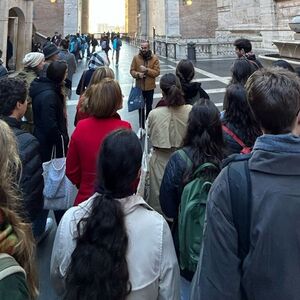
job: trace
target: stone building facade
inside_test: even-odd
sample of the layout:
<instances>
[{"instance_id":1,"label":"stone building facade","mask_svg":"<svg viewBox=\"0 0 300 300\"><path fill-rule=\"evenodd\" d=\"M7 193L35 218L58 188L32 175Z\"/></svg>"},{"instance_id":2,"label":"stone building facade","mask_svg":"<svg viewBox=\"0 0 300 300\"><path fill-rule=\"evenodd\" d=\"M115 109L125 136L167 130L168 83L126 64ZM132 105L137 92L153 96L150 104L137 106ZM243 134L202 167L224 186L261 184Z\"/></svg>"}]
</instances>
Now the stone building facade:
<instances>
[{"instance_id":1,"label":"stone building facade","mask_svg":"<svg viewBox=\"0 0 300 300\"><path fill-rule=\"evenodd\" d=\"M89 27L89 0L57 0L53 3L50 2L50 0L35 0L34 3L34 24L36 31L37 31L46 36L52 36L56 30L64 36L78 32L88 33Z\"/></svg>"},{"instance_id":2,"label":"stone building facade","mask_svg":"<svg viewBox=\"0 0 300 300\"><path fill-rule=\"evenodd\" d=\"M196 51L197 57L231 56L235 54L232 48L232 43L236 38L243 37L249 38L252 42L255 48L263 51L276 50L272 43L273 40L281 40L292 39L293 34L289 28L288 24L294 16L300 14L300 0L192 0L192 5L187 5L187 0L150 0L148 1L140 0L140 18L143 23L140 27L139 37L153 39L152 28L155 27L157 36L157 50L166 54L169 53L178 57L185 57L187 53L187 43L190 42L196 43Z\"/></svg>"},{"instance_id":3,"label":"stone building facade","mask_svg":"<svg viewBox=\"0 0 300 300\"><path fill-rule=\"evenodd\" d=\"M31 48L31 43L33 20L33 0L1 0L0 3L0 48L3 52L3 57L4 65L6 61L7 41L7 37L9 36L13 46L13 56L9 63L9 67L13 68L18 70L22 68L22 60L26 53L30 52Z\"/></svg>"}]
</instances>

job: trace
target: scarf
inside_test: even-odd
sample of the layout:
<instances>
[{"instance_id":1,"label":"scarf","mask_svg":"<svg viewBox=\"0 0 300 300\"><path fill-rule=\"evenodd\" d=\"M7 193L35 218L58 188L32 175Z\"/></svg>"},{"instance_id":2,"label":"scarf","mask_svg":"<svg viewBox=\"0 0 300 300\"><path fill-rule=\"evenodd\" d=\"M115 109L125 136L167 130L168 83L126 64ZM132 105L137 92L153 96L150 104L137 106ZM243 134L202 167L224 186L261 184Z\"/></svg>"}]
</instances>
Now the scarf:
<instances>
[{"instance_id":1,"label":"scarf","mask_svg":"<svg viewBox=\"0 0 300 300\"><path fill-rule=\"evenodd\" d=\"M18 243L18 239L15 233L14 233L12 225L8 223L7 219L6 218L2 209L0 209L0 253L6 253L10 255L13 255L15 251L15 248Z\"/></svg>"}]
</instances>

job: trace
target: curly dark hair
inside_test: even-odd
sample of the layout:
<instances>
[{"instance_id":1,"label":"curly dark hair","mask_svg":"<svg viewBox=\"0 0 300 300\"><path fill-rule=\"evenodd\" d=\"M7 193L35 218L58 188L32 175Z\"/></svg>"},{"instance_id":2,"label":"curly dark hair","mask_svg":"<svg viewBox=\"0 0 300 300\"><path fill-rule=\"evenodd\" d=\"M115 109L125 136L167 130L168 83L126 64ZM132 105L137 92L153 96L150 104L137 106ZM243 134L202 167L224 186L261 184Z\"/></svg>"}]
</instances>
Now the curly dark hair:
<instances>
[{"instance_id":1,"label":"curly dark hair","mask_svg":"<svg viewBox=\"0 0 300 300\"><path fill-rule=\"evenodd\" d=\"M227 87L224 99L224 104L223 106L225 110L223 124L230 124L236 129L242 132L242 136L244 137L243 141L248 147L252 147L257 137L261 135L261 131L258 124L255 120L247 100L247 94L245 88L240 84L232 84Z\"/></svg>"},{"instance_id":2,"label":"curly dark hair","mask_svg":"<svg viewBox=\"0 0 300 300\"><path fill-rule=\"evenodd\" d=\"M192 168L188 170L184 176L184 184L190 181L193 174L198 166L206 162L211 162L220 168L218 170L212 169L209 172L209 177L216 177L216 173L220 171L221 160L225 157L224 152L225 146L223 138L222 127L219 110L211 100L202 98L194 104L192 109L189 115L187 131L183 141L183 147L188 147L192 149L192 158L193 164Z\"/></svg>"},{"instance_id":3,"label":"curly dark hair","mask_svg":"<svg viewBox=\"0 0 300 300\"><path fill-rule=\"evenodd\" d=\"M66 293L63 299L70 300L94 300L98 299L115 300L125 300L127 296L131 291L131 285L129 279L129 274L126 256L128 248L128 236L126 229L123 210L120 201L115 199L128 197L134 193L133 183L137 177L141 166L142 152L140 143L135 133L129 130L122 129L112 133L104 140L99 155L97 169L98 173L97 180L97 189L100 194L93 201L91 214L80 221L77 226L78 233L77 244L71 258L71 263L68 269L66 279Z\"/></svg>"},{"instance_id":4,"label":"curly dark hair","mask_svg":"<svg viewBox=\"0 0 300 300\"><path fill-rule=\"evenodd\" d=\"M180 106L185 104L185 100L183 94L181 86L179 79L176 75L171 73L167 73L162 76L160 80L160 87L163 92L163 99L164 99L167 106Z\"/></svg>"},{"instance_id":5,"label":"curly dark hair","mask_svg":"<svg viewBox=\"0 0 300 300\"><path fill-rule=\"evenodd\" d=\"M10 116L17 104L17 102L19 102L23 104L27 98L28 91L27 90L27 86L26 82L20 79L16 78L4 78L0 80L0 115L6 116Z\"/></svg>"}]
</instances>

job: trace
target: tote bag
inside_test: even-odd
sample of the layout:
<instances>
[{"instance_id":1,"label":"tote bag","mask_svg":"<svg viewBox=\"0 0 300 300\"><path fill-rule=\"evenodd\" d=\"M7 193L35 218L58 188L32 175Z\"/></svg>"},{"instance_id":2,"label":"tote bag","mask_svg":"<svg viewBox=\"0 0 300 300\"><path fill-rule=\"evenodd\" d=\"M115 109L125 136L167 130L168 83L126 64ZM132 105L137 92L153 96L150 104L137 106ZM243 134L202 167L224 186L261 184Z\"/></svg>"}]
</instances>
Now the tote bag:
<instances>
[{"instance_id":1,"label":"tote bag","mask_svg":"<svg viewBox=\"0 0 300 300\"><path fill-rule=\"evenodd\" d=\"M151 151L149 154L148 144L149 144L148 138L149 140L148 133L148 123L146 120L145 128L146 132L145 137L144 149L142 158L142 162L140 179L137 190L137 194L140 196L147 202L149 201L150 187L150 174L149 163L151 155Z\"/></svg>"},{"instance_id":2,"label":"tote bag","mask_svg":"<svg viewBox=\"0 0 300 300\"><path fill-rule=\"evenodd\" d=\"M73 206L75 198L77 194L77 189L67 177L65 173L66 167L66 161L64 143L63 137L61 136L62 141L63 153L63 158L56 158L56 146L53 146L52 151L51 160L47 162L43 163L43 168L44 188L43 192L44 198L44 209L61 210L65 210Z\"/></svg>"},{"instance_id":3,"label":"tote bag","mask_svg":"<svg viewBox=\"0 0 300 300\"><path fill-rule=\"evenodd\" d=\"M138 87L132 85L132 86L128 99L128 112L131 112L139 109L144 108L144 98L142 92L142 90Z\"/></svg>"}]
</instances>

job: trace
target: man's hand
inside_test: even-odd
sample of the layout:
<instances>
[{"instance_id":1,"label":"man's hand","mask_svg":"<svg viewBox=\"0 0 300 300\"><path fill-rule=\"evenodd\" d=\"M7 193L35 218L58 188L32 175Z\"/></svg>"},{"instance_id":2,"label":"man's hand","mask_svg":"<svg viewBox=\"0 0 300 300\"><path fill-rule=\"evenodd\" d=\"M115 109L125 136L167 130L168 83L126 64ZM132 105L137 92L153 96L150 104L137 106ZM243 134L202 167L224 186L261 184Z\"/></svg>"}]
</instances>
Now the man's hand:
<instances>
[{"instance_id":1,"label":"man's hand","mask_svg":"<svg viewBox=\"0 0 300 300\"><path fill-rule=\"evenodd\" d=\"M137 78L144 78L144 73L138 72L137 73Z\"/></svg>"},{"instance_id":2,"label":"man's hand","mask_svg":"<svg viewBox=\"0 0 300 300\"><path fill-rule=\"evenodd\" d=\"M146 72L147 70L148 69L144 66L142 65L141 64L140 69L142 72Z\"/></svg>"}]
</instances>

